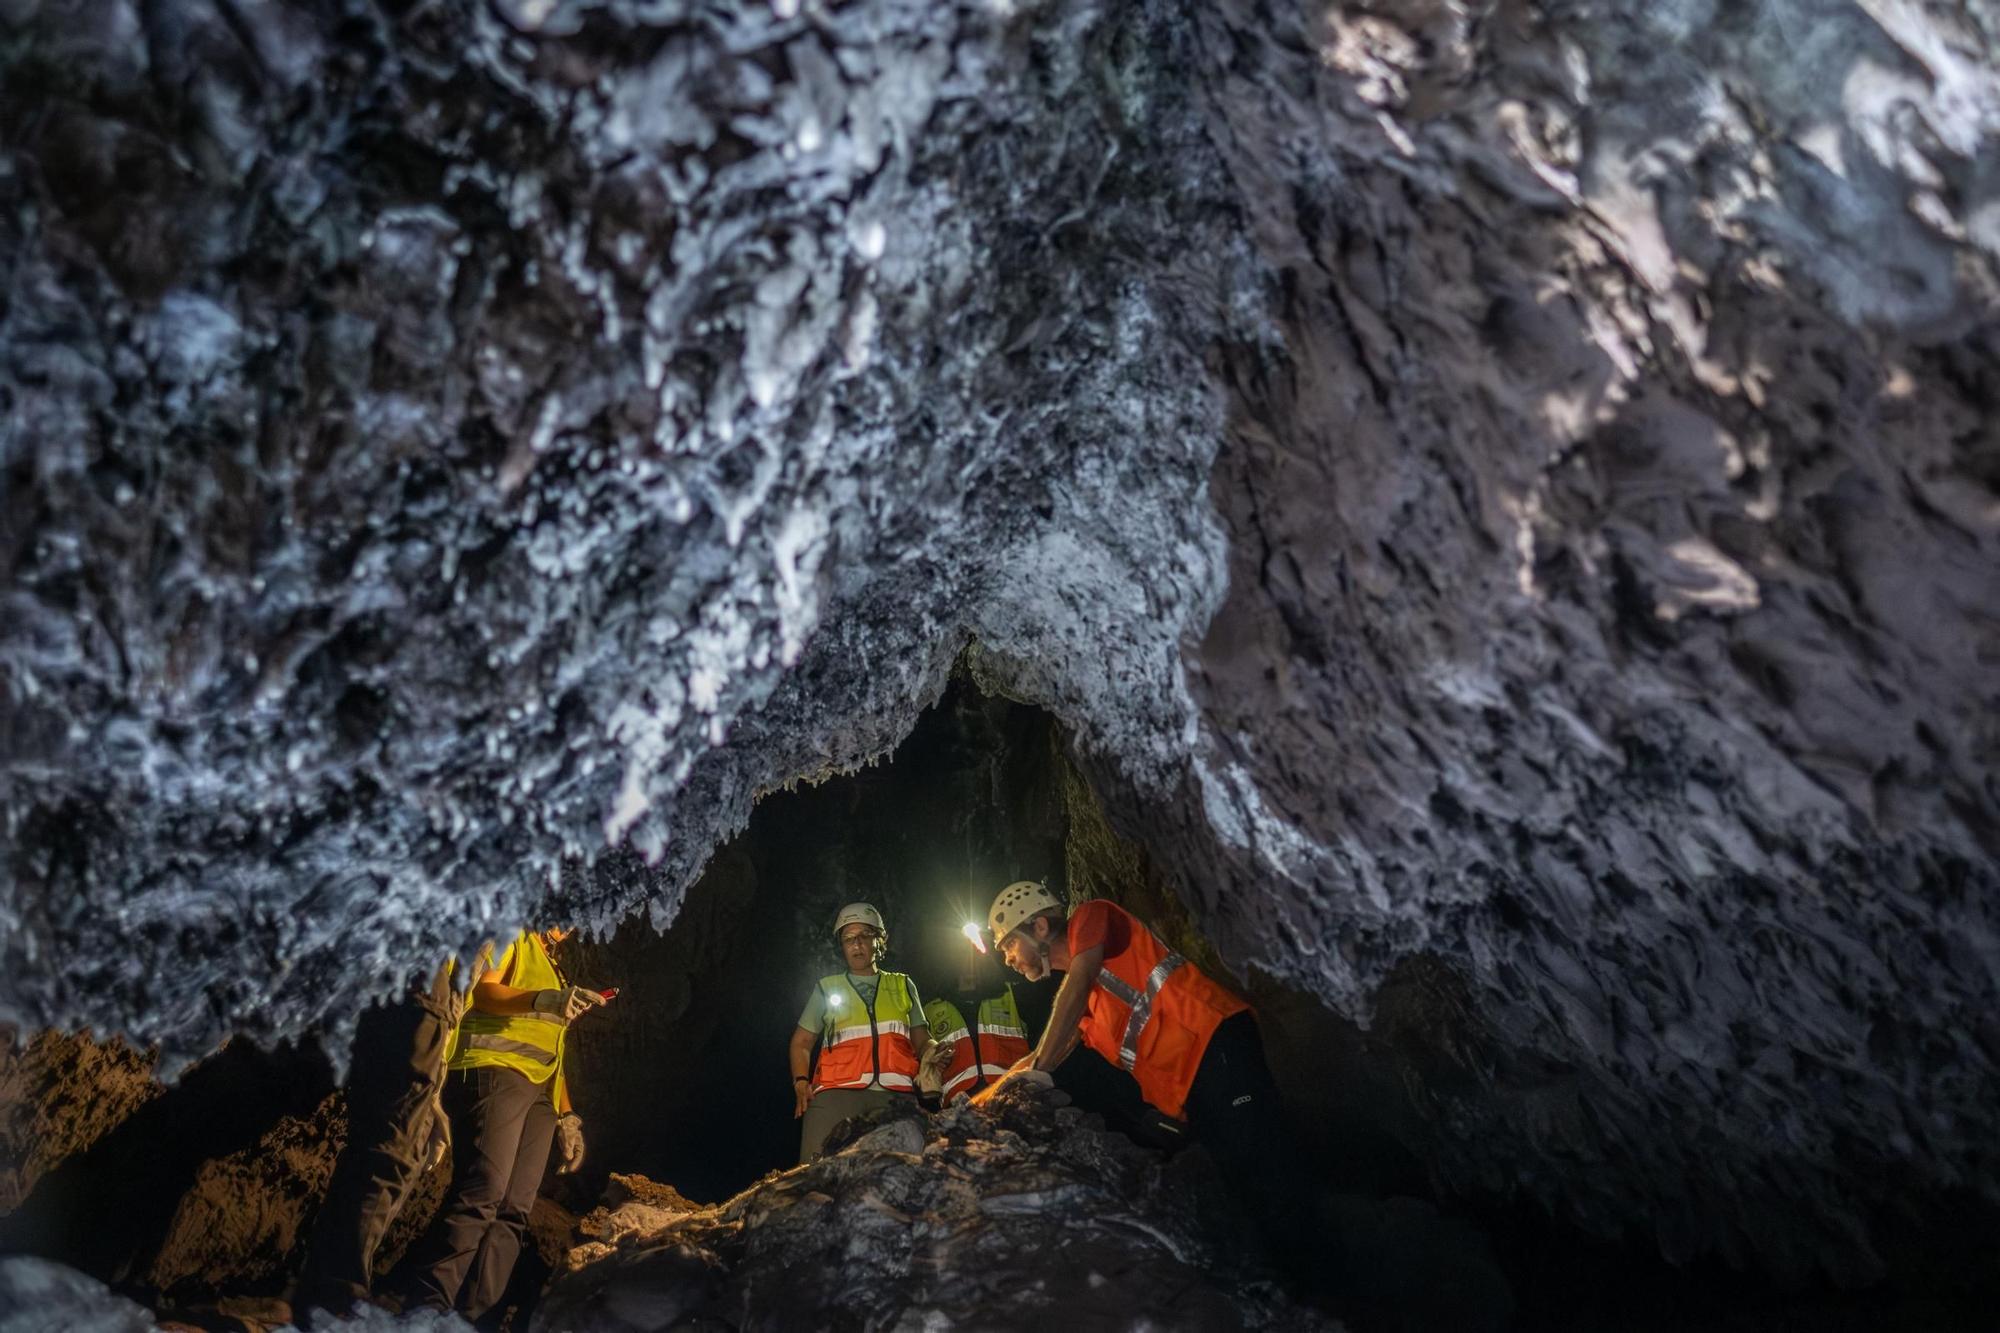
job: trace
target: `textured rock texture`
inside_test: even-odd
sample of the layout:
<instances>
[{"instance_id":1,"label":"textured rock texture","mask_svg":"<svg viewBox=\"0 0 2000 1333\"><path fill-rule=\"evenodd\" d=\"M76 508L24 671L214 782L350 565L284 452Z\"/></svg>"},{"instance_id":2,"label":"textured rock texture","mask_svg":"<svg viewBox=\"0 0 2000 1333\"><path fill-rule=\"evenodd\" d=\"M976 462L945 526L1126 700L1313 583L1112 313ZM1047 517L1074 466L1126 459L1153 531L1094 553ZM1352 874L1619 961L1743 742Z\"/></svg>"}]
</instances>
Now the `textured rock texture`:
<instances>
[{"instance_id":1,"label":"textured rock texture","mask_svg":"<svg viewBox=\"0 0 2000 1333\"><path fill-rule=\"evenodd\" d=\"M858 1133L842 1152L762 1182L720 1207L682 1211L686 1201L618 1188L611 1206L583 1220L593 1239L575 1249L536 1310L535 1329L609 1332L713 1325L753 1329L1020 1328L1048 1318L1074 1326L1311 1329L1340 1326L1286 1301L1265 1274L1216 1241L1226 1203L1215 1185L1160 1169L1160 1158L1098 1129L1080 1112L1031 1093L1008 1101L996 1116L962 1107L934 1119L894 1118Z\"/></svg>"},{"instance_id":2,"label":"textured rock texture","mask_svg":"<svg viewBox=\"0 0 2000 1333\"><path fill-rule=\"evenodd\" d=\"M1940 1195L1996 1204L2000 1041L1995 688L2000 90L1988 7L1898 0L1155 5L1086 1L706 6L659 0L281 6L256 0L6 0L0 12L0 828L0 1020L124 1032L177 1065L234 1031L269 1037L340 1023L420 960L551 912L607 927L644 895L659 922L759 792L887 752L965 649L984 683L1056 714L1117 829L1147 849L1226 962L1280 979L1367 1023L1399 985L1427 1048L1408 1132L1444 1189L1526 1197L1604 1232L1865 1279ZM657 871L569 894L556 867L622 841Z\"/></svg>"},{"instance_id":3,"label":"textured rock texture","mask_svg":"<svg viewBox=\"0 0 2000 1333\"><path fill-rule=\"evenodd\" d=\"M0 1215L13 1211L47 1169L85 1150L160 1092L162 1086L150 1076L151 1061L117 1041L98 1043L86 1036L45 1032L24 1043L0 1033L0 1164Z\"/></svg>"}]
</instances>

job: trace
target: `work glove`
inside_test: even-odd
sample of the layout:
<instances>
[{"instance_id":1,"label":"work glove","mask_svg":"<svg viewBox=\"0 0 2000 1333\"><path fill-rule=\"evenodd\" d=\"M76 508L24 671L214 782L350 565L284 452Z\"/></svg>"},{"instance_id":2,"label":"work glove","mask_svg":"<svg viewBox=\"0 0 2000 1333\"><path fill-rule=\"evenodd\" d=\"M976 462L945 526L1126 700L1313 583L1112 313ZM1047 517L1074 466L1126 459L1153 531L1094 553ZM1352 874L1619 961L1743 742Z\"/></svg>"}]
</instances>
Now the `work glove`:
<instances>
[{"instance_id":1,"label":"work glove","mask_svg":"<svg viewBox=\"0 0 2000 1333\"><path fill-rule=\"evenodd\" d=\"M557 1122L556 1135L557 1170L559 1174L572 1173L580 1167L585 1155L585 1145L580 1116L573 1111L562 1115Z\"/></svg>"},{"instance_id":2,"label":"work glove","mask_svg":"<svg viewBox=\"0 0 2000 1333\"><path fill-rule=\"evenodd\" d=\"M572 985L562 989L547 989L536 992L533 1003L534 1010L551 1015L564 1024L570 1023L587 1010L606 1003L598 991Z\"/></svg>"},{"instance_id":3,"label":"work glove","mask_svg":"<svg viewBox=\"0 0 2000 1333\"><path fill-rule=\"evenodd\" d=\"M921 1095L934 1098L941 1095L944 1075L951 1061L954 1048L952 1044L939 1043L931 1046L920 1065L915 1083Z\"/></svg>"}]
</instances>

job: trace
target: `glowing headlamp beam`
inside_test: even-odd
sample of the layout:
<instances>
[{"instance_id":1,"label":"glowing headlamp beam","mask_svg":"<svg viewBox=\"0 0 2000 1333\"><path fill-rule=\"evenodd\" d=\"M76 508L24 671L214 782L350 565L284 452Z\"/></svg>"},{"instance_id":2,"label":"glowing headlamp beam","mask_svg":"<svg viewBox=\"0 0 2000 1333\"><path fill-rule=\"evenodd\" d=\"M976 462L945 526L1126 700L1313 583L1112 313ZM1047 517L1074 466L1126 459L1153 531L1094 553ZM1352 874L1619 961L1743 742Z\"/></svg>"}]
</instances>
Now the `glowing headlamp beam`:
<instances>
[{"instance_id":1,"label":"glowing headlamp beam","mask_svg":"<svg viewBox=\"0 0 2000 1333\"><path fill-rule=\"evenodd\" d=\"M968 922L962 927L962 932L971 944L982 954L988 952L988 947L976 923Z\"/></svg>"}]
</instances>

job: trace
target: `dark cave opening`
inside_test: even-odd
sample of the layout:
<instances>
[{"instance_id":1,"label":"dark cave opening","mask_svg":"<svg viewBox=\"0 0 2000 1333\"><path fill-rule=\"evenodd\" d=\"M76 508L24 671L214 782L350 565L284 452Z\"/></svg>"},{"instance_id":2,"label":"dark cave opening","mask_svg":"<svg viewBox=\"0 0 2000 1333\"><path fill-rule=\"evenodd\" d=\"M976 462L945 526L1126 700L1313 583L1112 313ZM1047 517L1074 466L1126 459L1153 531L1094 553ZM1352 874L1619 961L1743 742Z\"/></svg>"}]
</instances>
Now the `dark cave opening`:
<instances>
[{"instance_id":1,"label":"dark cave opening","mask_svg":"<svg viewBox=\"0 0 2000 1333\"><path fill-rule=\"evenodd\" d=\"M784 1055L803 1002L817 979L840 968L829 927L840 904L861 899L877 904L890 925L886 968L911 974L925 998L956 996L965 980L978 995L1020 980L968 945L961 927L982 917L994 891L1015 878L1063 878L1065 843L1064 795L1054 780L1060 745L1050 717L955 684L885 763L761 798L746 830L716 854L664 936L635 916L608 942L577 942L572 973L587 984L621 986L615 1006L574 1033L579 1106L602 1086L611 1105L592 1115L596 1160L671 1182L691 1199L724 1199L768 1171L795 1163L799 1143ZM1021 985L1023 1006L1046 1011L1053 985ZM642 868L613 860L599 872L641 874Z\"/></svg>"}]
</instances>

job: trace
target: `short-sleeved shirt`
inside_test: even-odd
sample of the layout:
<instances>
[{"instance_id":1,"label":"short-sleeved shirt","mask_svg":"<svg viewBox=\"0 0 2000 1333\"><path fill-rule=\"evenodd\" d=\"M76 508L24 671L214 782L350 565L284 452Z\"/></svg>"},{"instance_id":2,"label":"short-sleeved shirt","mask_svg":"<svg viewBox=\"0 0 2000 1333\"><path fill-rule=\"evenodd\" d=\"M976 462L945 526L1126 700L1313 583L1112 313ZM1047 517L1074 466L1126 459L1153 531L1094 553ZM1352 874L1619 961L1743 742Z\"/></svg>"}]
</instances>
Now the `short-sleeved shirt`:
<instances>
[{"instance_id":1,"label":"short-sleeved shirt","mask_svg":"<svg viewBox=\"0 0 2000 1333\"><path fill-rule=\"evenodd\" d=\"M1072 956L1102 945L1105 958L1118 956L1130 947L1130 927L1126 918L1106 900L1098 899L1083 903L1070 915L1067 925L1067 940Z\"/></svg>"},{"instance_id":2,"label":"short-sleeved shirt","mask_svg":"<svg viewBox=\"0 0 2000 1333\"><path fill-rule=\"evenodd\" d=\"M823 1030L826 1000L823 988L816 983L797 1022L800 1028L817 1033ZM865 1006L872 1006L879 985L880 973L860 977L851 973L845 978L854 988ZM923 1024L923 1005L914 979L906 978L914 1024Z\"/></svg>"}]
</instances>

